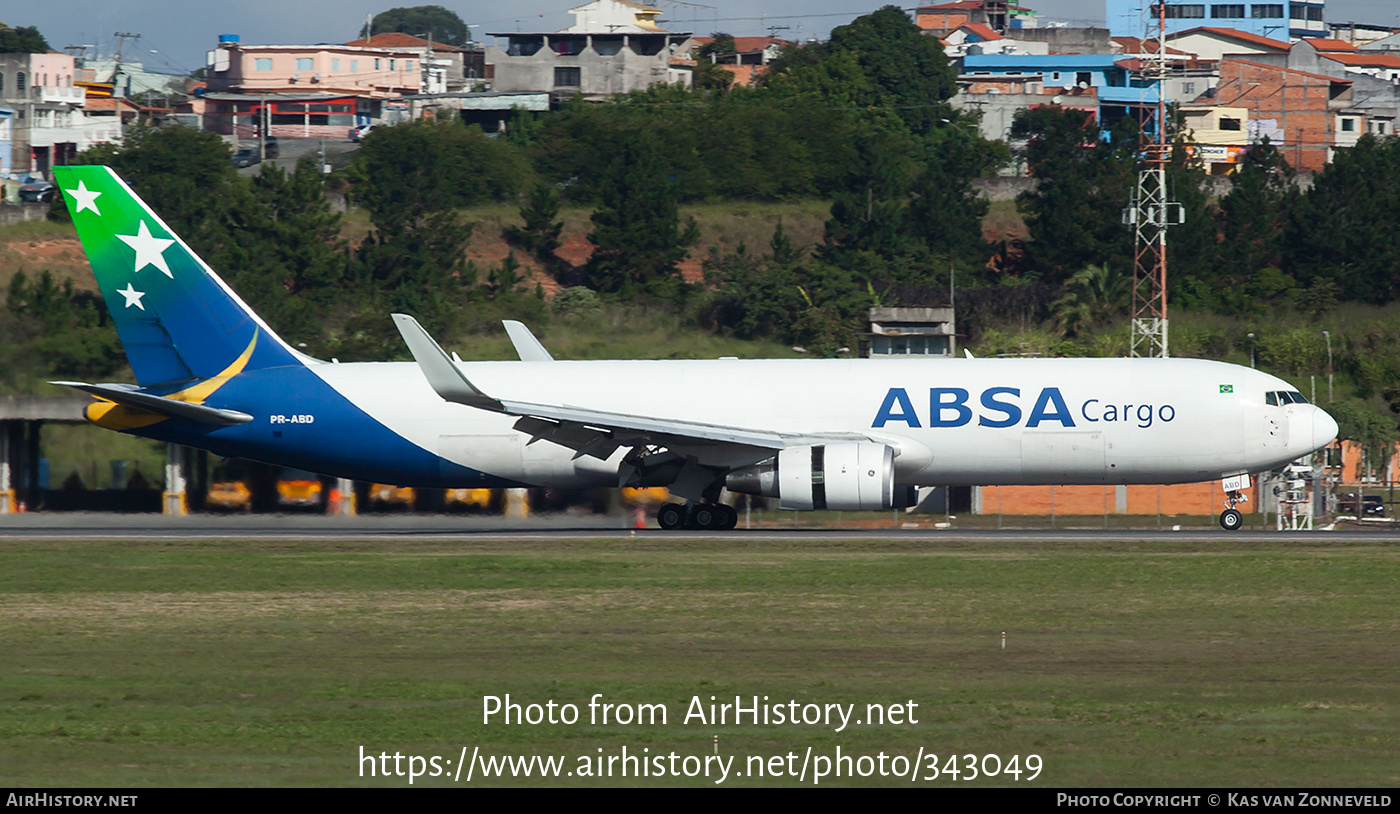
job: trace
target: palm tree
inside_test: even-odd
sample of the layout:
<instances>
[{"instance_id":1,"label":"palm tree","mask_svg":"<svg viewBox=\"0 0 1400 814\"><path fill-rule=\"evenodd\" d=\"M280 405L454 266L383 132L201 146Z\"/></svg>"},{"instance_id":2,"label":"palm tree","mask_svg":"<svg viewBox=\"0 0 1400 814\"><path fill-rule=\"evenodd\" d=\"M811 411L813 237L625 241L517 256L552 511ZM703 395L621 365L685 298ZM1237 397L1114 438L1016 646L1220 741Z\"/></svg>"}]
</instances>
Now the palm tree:
<instances>
[{"instance_id":1,"label":"palm tree","mask_svg":"<svg viewBox=\"0 0 1400 814\"><path fill-rule=\"evenodd\" d=\"M1073 337L1086 330L1109 321L1126 312L1131 297L1132 281L1128 276L1111 270L1107 263L1087 266L1072 275L1065 283L1062 295L1051 305L1051 311L1063 336Z\"/></svg>"}]
</instances>

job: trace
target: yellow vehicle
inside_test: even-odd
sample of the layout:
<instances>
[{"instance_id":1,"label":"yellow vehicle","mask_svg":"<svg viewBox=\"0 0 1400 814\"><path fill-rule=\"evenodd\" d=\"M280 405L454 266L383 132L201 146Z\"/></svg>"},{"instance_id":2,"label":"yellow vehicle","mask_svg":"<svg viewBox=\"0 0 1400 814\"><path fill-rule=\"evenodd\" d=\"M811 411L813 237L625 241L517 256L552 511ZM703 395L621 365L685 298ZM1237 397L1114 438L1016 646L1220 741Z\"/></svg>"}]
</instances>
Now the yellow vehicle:
<instances>
[{"instance_id":1,"label":"yellow vehicle","mask_svg":"<svg viewBox=\"0 0 1400 814\"><path fill-rule=\"evenodd\" d=\"M374 483L370 486L368 496L369 502L373 505L384 507L399 506L411 511L414 506L416 496L413 487L402 487L389 484Z\"/></svg>"},{"instance_id":2,"label":"yellow vehicle","mask_svg":"<svg viewBox=\"0 0 1400 814\"><path fill-rule=\"evenodd\" d=\"M205 508L214 510L251 512L252 504L252 493L248 485L241 480L217 480L211 482L205 497Z\"/></svg>"},{"instance_id":3,"label":"yellow vehicle","mask_svg":"<svg viewBox=\"0 0 1400 814\"><path fill-rule=\"evenodd\" d=\"M623 505L630 508L635 507L650 509L654 509L667 502L670 498L670 491L664 487L628 487L620 490L620 498Z\"/></svg>"},{"instance_id":4,"label":"yellow vehicle","mask_svg":"<svg viewBox=\"0 0 1400 814\"><path fill-rule=\"evenodd\" d=\"M499 512L501 506L498 496L498 490L486 488L455 488L445 490L444 501L445 507L450 510L457 509L462 509L487 512Z\"/></svg>"},{"instance_id":5,"label":"yellow vehicle","mask_svg":"<svg viewBox=\"0 0 1400 814\"><path fill-rule=\"evenodd\" d=\"M321 504L323 488L319 476L307 471L288 468L282 470L276 483L277 501L279 506L288 507L315 508Z\"/></svg>"}]
</instances>

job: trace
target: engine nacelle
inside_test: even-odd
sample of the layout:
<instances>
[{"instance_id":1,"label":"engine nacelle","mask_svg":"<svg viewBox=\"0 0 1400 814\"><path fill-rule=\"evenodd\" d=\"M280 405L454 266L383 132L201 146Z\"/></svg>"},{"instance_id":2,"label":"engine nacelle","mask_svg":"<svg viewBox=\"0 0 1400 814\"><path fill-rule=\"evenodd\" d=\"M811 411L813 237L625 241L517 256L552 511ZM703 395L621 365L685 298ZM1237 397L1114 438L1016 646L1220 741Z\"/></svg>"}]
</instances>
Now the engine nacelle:
<instances>
[{"instance_id":1,"label":"engine nacelle","mask_svg":"<svg viewBox=\"0 0 1400 814\"><path fill-rule=\"evenodd\" d=\"M854 511L888 509L894 505L894 449L888 445L872 442L842 442L830 444L795 447L781 450L776 458L730 473L726 479L726 486L732 491L780 498L780 508L799 510L825 509Z\"/></svg>"}]
</instances>

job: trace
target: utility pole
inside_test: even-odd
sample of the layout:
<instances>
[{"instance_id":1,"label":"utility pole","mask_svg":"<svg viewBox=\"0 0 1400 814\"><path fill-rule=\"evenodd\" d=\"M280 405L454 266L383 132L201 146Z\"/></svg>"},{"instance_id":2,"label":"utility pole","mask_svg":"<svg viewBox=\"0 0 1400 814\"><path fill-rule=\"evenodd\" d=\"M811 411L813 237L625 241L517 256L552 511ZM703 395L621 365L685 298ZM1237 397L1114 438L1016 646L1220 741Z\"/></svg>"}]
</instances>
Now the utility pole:
<instances>
[{"instance_id":1,"label":"utility pole","mask_svg":"<svg viewBox=\"0 0 1400 814\"><path fill-rule=\"evenodd\" d=\"M1130 355L1134 357L1169 357L1167 295L1167 227L1183 222L1180 203L1171 201L1166 181L1166 167L1170 160L1171 145L1168 134L1166 99L1167 60L1165 2L1158 0L1155 10L1157 15L1156 53L1142 72L1157 86L1156 133L1149 135L1144 127L1140 139L1142 162L1132 200L1123 213L1124 223L1134 227L1135 241Z\"/></svg>"},{"instance_id":2,"label":"utility pole","mask_svg":"<svg viewBox=\"0 0 1400 814\"><path fill-rule=\"evenodd\" d=\"M115 32L113 36L119 38L119 43L115 61L115 65L113 73L113 96L124 96L119 92L120 84L120 76L122 65L122 56L126 39L134 39L139 40L142 35L138 34Z\"/></svg>"}]
</instances>

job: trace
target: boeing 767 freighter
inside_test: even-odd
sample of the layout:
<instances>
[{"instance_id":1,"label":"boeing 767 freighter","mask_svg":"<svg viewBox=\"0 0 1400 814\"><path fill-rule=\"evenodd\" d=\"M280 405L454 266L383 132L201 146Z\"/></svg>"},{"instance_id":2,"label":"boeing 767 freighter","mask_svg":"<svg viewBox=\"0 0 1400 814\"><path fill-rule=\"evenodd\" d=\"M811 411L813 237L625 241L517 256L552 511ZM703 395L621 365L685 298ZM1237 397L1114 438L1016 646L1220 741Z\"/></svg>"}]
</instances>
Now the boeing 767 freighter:
<instances>
[{"instance_id":1,"label":"boeing 767 freighter","mask_svg":"<svg viewBox=\"0 0 1400 814\"><path fill-rule=\"evenodd\" d=\"M664 505L657 518L662 527L733 528L737 514L719 500L722 490L768 496L787 509L877 510L910 505L916 486L970 484L1137 484L1222 480L1225 529L1240 527L1237 505L1250 475L1282 466L1329 444L1338 431L1334 420L1279 378L1230 364L1189 359L926 359L556 361L520 323L506 323L521 358L519 362L465 362L446 354L410 315L392 315L416 362L339 364L311 358L286 344L109 167L73 166L54 171L139 384L63 383L95 396L86 417L104 428L339 477L414 486L465 487L660 485L688 502Z\"/></svg>"}]
</instances>

